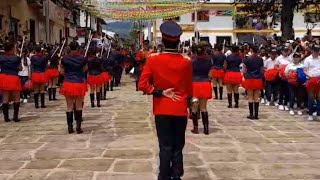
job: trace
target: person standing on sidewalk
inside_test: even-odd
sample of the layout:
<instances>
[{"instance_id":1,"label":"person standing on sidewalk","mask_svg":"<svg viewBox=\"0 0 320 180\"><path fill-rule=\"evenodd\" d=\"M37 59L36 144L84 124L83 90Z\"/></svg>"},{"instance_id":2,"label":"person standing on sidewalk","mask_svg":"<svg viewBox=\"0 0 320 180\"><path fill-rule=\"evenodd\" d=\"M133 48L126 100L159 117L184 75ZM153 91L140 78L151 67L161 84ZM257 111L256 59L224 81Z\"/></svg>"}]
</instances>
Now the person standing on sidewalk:
<instances>
[{"instance_id":1,"label":"person standing on sidewalk","mask_svg":"<svg viewBox=\"0 0 320 180\"><path fill-rule=\"evenodd\" d=\"M160 160L160 171L158 176L158 180L180 180L184 173L183 162L183 156L182 151L185 144L185 134L187 123L187 118L188 114L187 107L187 101L188 97L192 96L192 66L190 60L186 59L182 54L178 53L178 47L182 30L178 24L172 21L166 21L159 27L162 34L162 41L165 48L163 53L156 54L148 58L141 75L138 86L140 90L148 94L153 95L153 112L155 116L155 121L156 127L160 150L159 156ZM150 84L150 78L153 78L153 85Z\"/></svg>"},{"instance_id":2,"label":"person standing on sidewalk","mask_svg":"<svg viewBox=\"0 0 320 180\"><path fill-rule=\"evenodd\" d=\"M69 46L71 51L71 52L64 57L61 61L61 68L60 68L62 75L63 73L65 78L60 90L60 94L64 95L66 99L67 105L67 113L66 111L68 130L69 134L74 133L73 126L73 116L75 117L76 123L76 130L78 134L84 133L81 128L82 119L83 99L88 89L85 78L85 72L87 68L87 60L80 54L78 50L80 45L76 42L71 42Z\"/></svg>"},{"instance_id":3,"label":"person standing on sidewalk","mask_svg":"<svg viewBox=\"0 0 320 180\"><path fill-rule=\"evenodd\" d=\"M212 78L214 86L213 89L214 89L215 99L218 99L222 100L223 96L223 81L225 72L224 69L224 64L226 57L224 53L222 52L223 48L222 45L217 45L214 47L213 66L211 73ZM219 91L219 97L218 94L218 89Z\"/></svg>"}]
</instances>

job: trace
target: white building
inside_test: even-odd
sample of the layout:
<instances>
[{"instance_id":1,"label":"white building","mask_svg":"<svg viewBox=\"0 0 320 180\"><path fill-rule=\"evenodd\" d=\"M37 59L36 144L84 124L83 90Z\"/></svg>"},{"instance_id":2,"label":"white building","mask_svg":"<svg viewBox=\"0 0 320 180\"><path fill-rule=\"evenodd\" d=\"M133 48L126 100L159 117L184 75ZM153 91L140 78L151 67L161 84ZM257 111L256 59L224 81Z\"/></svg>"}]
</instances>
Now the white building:
<instances>
[{"instance_id":1,"label":"white building","mask_svg":"<svg viewBox=\"0 0 320 180\"><path fill-rule=\"evenodd\" d=\"M253 15L241 14L241 4L236 6L232 4L233 0L211 0L211 1L201 5L201 10L198 10L197 21L194 20L194 13L189 13L181 16L175 19L177 23L181 25L183 32L181 39L183 41L191 40L195 35L194 31L196 28L199 32L201 40L209 41L212 44L221 43L226 39L227 44L246 41L251 43L254 41L259 43L261 36L268 37L274 34L281 35L280 26L280 22L276 22L277 25L268 27L268 23L273 20L271 15L269 19L262 20L256 19ZM296 12L294 18L294 28L296 37L303 37L307 31L304 14L301 12ZM163 21L164 20L156 20L156 28L151 28L154 38L160 39L161 35L159 28ZM263 24L264 28L258 32L252 22L256 20L262 24ZM320 36L320 23L312 31L313 36ZM145 40L148 36L148 27L144 31ZM153 33L154 30L156 30L156 34Z\"/></svg>"}]
</instances>

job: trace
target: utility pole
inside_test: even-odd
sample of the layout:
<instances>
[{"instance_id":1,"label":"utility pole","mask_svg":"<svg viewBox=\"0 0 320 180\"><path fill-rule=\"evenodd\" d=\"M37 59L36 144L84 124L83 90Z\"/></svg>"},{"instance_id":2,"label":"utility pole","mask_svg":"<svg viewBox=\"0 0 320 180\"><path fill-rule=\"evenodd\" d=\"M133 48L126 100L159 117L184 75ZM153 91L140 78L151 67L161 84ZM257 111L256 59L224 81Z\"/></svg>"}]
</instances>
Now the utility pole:
<instances>
[{"instance_id":1,"label":"utility pole","mask_svg":"<svg viewBox=\"0 0 320 180\"><path fill-rule=\"evenodd\" d=\"M198 37L199 39L198 34L197 24L198 18L198 14L197 10L195 10L194 15L194 32L195 36L194 38L195 40L194 41L197 45L198 41ZM195 8L197 5L197 3L195 3Z\"/></svg>"},{"instance_id":2,"label":"utility pole","mask_svg":"<svg viewBox=\"0 0 320 180\"><path fill-rule=\"evenodd\" d=\"M46 43L49 44L50 42L50 16L49 18L50 12L49 12L50 10L50 6L49 8L50 4L50 0L46 0L44 8L45 9L46 23Z\"/></svg>"}]
</instances>

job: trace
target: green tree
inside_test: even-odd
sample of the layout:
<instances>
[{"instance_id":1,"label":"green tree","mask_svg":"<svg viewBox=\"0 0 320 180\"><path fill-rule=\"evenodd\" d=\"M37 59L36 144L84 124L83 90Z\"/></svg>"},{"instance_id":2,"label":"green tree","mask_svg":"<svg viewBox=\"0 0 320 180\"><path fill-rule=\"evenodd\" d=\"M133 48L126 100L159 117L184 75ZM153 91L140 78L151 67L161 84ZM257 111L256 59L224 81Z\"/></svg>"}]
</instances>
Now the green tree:
<instances>
[{"instance_id":1,"label":"green tree","mask_svg":"<svg viewBox=\"0 0 320 180\"><path fill-rule=\"evenodd\" d=\"M294 33L293 24L294 12L303 10L311 6L313 6L320 9L319 4L320 4L320 0L235 0L236 5L237 4L244 4L243 10L250 13L261 16L261 18L265 18L268 14L278 10L280 7L281 9L281 24L282 40L285 40L294 39Z\"/></svg>"}]
</instances>

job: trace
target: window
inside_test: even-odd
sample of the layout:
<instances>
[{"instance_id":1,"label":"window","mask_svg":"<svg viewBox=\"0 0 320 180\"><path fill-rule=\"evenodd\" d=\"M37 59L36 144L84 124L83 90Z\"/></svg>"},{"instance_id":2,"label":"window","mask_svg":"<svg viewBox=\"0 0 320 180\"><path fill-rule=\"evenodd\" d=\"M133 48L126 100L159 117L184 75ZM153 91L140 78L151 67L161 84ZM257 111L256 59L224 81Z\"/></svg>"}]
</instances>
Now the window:
<instances>
[{"instance_id":1,"label":"window","mask_svg":"<svg viewBox=\"0 0 320 180\"><path fill-rule=\"evenodd\" d=\"M2 22L3 16L0 15L0 29L1 31L3 27L2 26Z\"/></svg>"},{"instance_id":2,"label":"window","mask_svg":"<svg viewBox=\"0 0 320 180\"><path fill-rule=\"evenodd\" d=\"M208 22L209 20L209 11L207 10L205 11L198 11L197 14L197 20L199 21ZM192 22L196 21L195 20L195 13L192 13Z\"/></svg>"},{"instance_id":3,"label":"window","mask_svg":"<svg viewBox=\"0 0 320 180\"><path fill-rule=\"evenodd\" d=\"M225 41L225 45L231 45L231 36L217 36L216 39L216 44L223 44Z\"/></svg>"},{"instance_id":4,"label":"window","mask_svg":"<svg viewBox=\"0 0 320 180\"><path fill-rule=\"evenodd\" d=\"M170 20L178 22L180 21L180 17L172 17L174 18L168 18L163 20L165 21L169 21Z\"/></svg>"}]
</instances>

